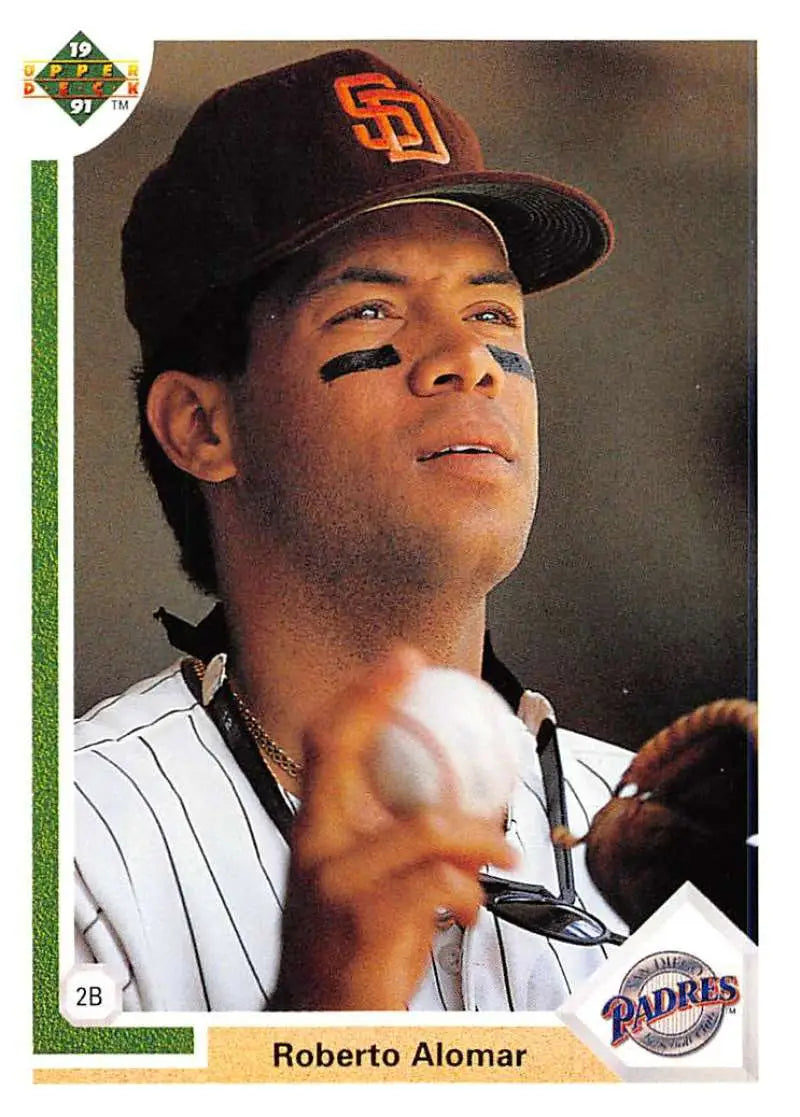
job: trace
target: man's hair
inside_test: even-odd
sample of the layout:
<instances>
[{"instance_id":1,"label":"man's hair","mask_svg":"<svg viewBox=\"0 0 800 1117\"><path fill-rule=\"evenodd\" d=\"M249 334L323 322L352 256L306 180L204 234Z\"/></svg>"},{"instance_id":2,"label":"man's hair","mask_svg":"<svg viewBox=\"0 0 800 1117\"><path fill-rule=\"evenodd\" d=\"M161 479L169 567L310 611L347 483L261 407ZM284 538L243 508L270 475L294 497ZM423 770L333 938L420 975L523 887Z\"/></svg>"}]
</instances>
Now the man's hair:
<instances>
[{"instance_id":1,"label":"man's hair","mask_svg":"<svg viewBox=\"0 0 800 1117\"><path fill-rule=\"evenodd\" d=\"M139 418L139 446L141 459L157 491L166 518L179 546L181 566L193 584L204 593L213 595L220 592L211 535L211 525L202 482L172 463L157 440L147 420L147 399L154 380L164 371L179 370L201 377L230 383L244 374L249 358L252 311L255 303L266 296L285 309L317 267L317 251L314 245L276 263L238 286L213 290L161 341L150 349L142 345L142 365L133 370Z\"/></svg>"},{"instance_id":2,"label":"man's hair","mask_svg":"<svg viewBox=\"0 0 800 1117\"><path fill-rule=\"evenodd\" d=\"M247 364L249 347L249 313L257 291L263 284L263 279L257 286L253 280L240 287L212 292L152 351L142 350L142 363L134 372L139 421L139 445L141 459L156 489L166 518L178 543L182 568L196 587L209 595L218 593L218 581L207 506L200 481L171 462L156 438L147 419L147 400L152 383L162 372L177 369L205 378L231 382L243 374Z\"/></svg>"}]
</instances>

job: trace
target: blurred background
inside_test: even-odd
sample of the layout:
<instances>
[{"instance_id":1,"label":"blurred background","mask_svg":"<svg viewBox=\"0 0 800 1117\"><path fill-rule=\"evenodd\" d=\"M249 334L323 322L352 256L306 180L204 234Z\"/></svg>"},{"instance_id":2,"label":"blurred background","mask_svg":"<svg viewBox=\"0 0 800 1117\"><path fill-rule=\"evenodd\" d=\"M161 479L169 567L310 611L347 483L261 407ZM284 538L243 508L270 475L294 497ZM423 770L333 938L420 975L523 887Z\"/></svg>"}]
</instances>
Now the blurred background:
<instances>
[{"instance_id":1,"label":"blurred background","mask_svg":"<svg viewBox=\"0 0 800 1117\"><path fill-rule=\"evenodd\" d=\"M138 360L137 337L124 316L118 236L136 188L148 171L164 158L200 100L223 85L342 45L362 45L424 83L472 122L490 168L534 172L578 185L604 204L616 226L617 248L605 266L571 286L528 300L529 340L540 391L542 478L537 517L524 562L490 600L490 624L496 649L527 686L547 693L564 725L634 748L681 713L712 699L754 690L754 492L755 50L747 42L423 42L158 43L146 94L121 131L75 162L75 703L77 713L167 664L175 656L152 614L160 606L196 622L213 604L187 585L156 497L138 461L131 368Z\"/></svg>"}]
</instances>

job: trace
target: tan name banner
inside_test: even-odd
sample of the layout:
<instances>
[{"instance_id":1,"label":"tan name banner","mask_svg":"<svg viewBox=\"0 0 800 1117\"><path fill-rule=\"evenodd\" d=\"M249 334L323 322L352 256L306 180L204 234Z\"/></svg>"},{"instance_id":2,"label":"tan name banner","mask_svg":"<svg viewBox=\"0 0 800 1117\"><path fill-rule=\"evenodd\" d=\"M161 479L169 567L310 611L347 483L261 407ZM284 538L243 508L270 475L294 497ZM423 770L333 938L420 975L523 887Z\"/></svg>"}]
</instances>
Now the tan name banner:
<instances>
[{"instance_id":1,"label":"tan name banner","mask_svg":"<svg viewBox=\"0 0 800 1117\"><path fill-rule=\"evenodd\" d=\"M613 1082L619 1080L566 1028L485 1027L408 1028L402 1027L210 1028L208 1035L208 1067L199 1068L67 1068L39 1069L34 1072L35 1083L376 1083L411 1082L478 1083Z\"/></svg>"}]
</instances>

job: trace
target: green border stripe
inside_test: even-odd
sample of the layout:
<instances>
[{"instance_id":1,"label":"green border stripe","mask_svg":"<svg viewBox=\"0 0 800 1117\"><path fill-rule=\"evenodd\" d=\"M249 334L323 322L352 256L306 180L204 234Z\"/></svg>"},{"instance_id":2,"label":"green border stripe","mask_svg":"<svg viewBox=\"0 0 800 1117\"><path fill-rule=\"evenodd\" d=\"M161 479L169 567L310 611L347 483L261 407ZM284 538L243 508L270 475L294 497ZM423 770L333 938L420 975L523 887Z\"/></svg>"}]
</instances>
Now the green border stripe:
<instances>
[{"instance_id":1,"label":"green border stripe","mask_svg":"<svg viewBox=\"0 0 800 1117\"><path fill-rule=\"evenodd\" d=\"M194 1051L194 1033L192 1028L77 1028L70 1025L59 1013L58 918L58 582L58 333L57 302L58 166L56 161L33 161L31 177L32 243L32 548L33 819L33 1053L186 1054Z\"/></svg>"}]
</instances>

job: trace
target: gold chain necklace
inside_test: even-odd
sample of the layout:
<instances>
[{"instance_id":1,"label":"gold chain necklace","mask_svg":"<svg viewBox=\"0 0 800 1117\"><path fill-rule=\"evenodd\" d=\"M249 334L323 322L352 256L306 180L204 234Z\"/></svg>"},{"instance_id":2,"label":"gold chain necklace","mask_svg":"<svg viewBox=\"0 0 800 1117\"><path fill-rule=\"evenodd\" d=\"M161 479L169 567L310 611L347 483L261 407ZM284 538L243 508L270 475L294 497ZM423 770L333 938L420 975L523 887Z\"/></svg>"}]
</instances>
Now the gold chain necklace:
<instances>
[{"instance_id":1,"label":"gold chain necklace","mask_svg":"<svg viewBox=\"0 0 800 1117\"><path fill-rule=\"evenodd\" d=\"M232 679L228 678L228 684L237 708L262 759L268 767L272 763L292 778L300 779L304 770L304 764L295 760L267 733L234 684ZM205 671L205 665L195 657L192 662L196 673L202 682Z\"/></svg>"}]
</instances>

